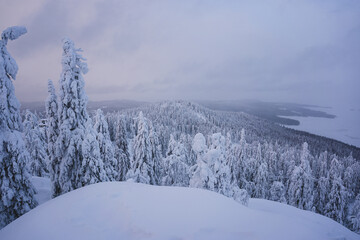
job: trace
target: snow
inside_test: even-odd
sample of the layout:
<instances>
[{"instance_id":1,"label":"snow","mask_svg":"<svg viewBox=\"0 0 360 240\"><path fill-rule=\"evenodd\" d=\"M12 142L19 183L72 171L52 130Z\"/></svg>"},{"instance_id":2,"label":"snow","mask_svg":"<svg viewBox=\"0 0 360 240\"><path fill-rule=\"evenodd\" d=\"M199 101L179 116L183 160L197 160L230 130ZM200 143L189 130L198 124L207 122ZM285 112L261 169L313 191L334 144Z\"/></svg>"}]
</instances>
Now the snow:
<instances>
[{"instance_id":1,"label":"snow","mask_svg":"<svg viewBox=\"0 0 360 240\"><path fill-rule=\"evenodd\" d=\"M337 116L334 119L330 118L308 117L296 117L292 116L286 118L289 118L300 121L300 125L296 126L286 126L286 127L309 132L315 134L335 139L355 146L360 147L360 129L359 125L360 117L360 109L355 107L339 106L334 106L331 108L327 108L326 112Z\"/></svg>"},{"instance_id":2,"label":"snow","mask_svg":"<svg viewBox=\"0 0 360 240\"><path fill-rule=\"evenodd\" d=\"M307 211L300 210L290 206L266 200L256 199L251 199L248 208L231 199L210 191L192 188L154 186L128 182L108 182L95 184L75 190L44 203L16 220L0 231L0 240L35 239L63 239L72 240L85 239L89 240L94 239L196 239L303 239L311 240L332 239L360 239L360 236L352 232L329 218ZM39 178L33 178L33 182L38 186L45 182Z\"/></svg>"},{"instance_id":3,"label":"snow","mask_svg":"<svg viewBox=\"0 0 360 240\"><path fill-rule=\"evenodd\" d=\"M11 26L13 27L9 27L2 32L1 36L3 40L6 39L14 40L21 36L22 35L26 33L27 33L27 29L25 27L21 26Z\"/></svg>"},{"instance_id":4,"label":"snow","mask_svg":"<svg viewBox=\"0 0 360 240\"><path fill-rule=\"evenodd\" d=\"M32 176L30 180L36 190L35 198L39 205L51 199L51 182L49 178L42 177Z\"/></svg>"},{"instance_id":5,"label":"snow","mask_svg":"<svg viewBox=\"0 0 360 240\"><path fill-rule=\"evenodd\" d=\"M206 149L206 142L205 138L202 133L197 133L194 137L193 141L192 148L196 153L201 153L205 151Z\"/></svg>"}]
</instances>

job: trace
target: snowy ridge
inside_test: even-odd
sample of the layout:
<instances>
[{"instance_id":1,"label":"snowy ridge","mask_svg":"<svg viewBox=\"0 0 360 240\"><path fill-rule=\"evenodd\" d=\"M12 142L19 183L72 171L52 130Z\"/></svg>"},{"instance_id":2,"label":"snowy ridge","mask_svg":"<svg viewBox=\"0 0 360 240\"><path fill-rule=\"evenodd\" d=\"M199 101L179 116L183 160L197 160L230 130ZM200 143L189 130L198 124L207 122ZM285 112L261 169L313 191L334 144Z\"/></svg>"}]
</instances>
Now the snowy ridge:
<instances>
[{"instance_id":1,"label":"snowy ridge","mask_svg":"<svg viewBox=\"0 0 360 240\"><path fill-rule=\"evenodd\" d=\"M284 127L274 123L243 112L236 112L216 111L192 102L186 101L165 101L146 105L136 108L123 110L118 112L129 117L136 117L141 110L145 117L152 121L156 130L165 130L174 134L177 132L190 132L194 135L199 132L208 135L213 133L220 132L225 136L228 131L232 132L234 142L240 141L240 131L243 127L247 132L247 140L252 141L258 141L262 142L266 141L288 146L301 147L303 142L307 142L311 148L312 154L319 154L324 151L336 154L339 156L349 156L350 153L355 159L360 159L360 148L355 147L335 140L296 130ZM169 135L164 137L169 140Z\"/></svg>"},{"instance_id":2,"label":"snowy ridge","mask_svg":"<svg viewBox=\"0 0 360 240\"><path fill-rule=\"evenodd\" d=\"M37 240L60 239L74 240L83 239L195 239L286 239L313 240L330 239L344 239L351 240L360 239L359 235L354 233L332 220L314 213L271 201L258 199L250 199L249 208L219 194L205 190L192 188L155 186L125 182L113 182L111 183L100 183L81 188L60 196L41 205L11 223L0 231L0 240L37 239Z\"/></svg>"}]
</instances>

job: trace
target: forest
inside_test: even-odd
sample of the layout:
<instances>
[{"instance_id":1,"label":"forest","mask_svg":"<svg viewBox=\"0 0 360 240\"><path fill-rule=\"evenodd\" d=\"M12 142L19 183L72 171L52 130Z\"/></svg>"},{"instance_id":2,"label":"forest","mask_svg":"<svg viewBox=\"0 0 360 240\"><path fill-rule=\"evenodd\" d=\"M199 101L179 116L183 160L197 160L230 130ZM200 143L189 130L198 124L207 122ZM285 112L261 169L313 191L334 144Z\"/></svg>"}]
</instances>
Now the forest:
<instances>
[{"instance_id":1,"label":"forest","mask_svg":"<svg viewBox=\"0 0 360 240\"><path fill-rule=\"evenodd\" d=\"M130 181L154 185L190 187L205 189L219 193L245 205L250 198L261 198L280 202L327 216L356 232L360 232L360 149L337 141L286 128L263 119L244 113L214 111L197 104L185 101L166 101L114 112L105 113L100 109L90 112L87 108L88 99L84 88L85 84L83 76L88 72L87 64L73 41L68 38L63 38L62 69L57 92L51 79L47 82L48 96L45 102L45 113L21 112L12 81L16 78L18 66L6 48L8 40L14 40L26 33L25 27L10 27L2 33L0 43L0 96L1 100L0 125L0 189L1 193L0 208L0 229L38 205L34 197L35 191L29 179L30 176L49 177L52 183L52 194L54 198L71 191L94 183L110 181Z\"/></svg>"}]
</instances>

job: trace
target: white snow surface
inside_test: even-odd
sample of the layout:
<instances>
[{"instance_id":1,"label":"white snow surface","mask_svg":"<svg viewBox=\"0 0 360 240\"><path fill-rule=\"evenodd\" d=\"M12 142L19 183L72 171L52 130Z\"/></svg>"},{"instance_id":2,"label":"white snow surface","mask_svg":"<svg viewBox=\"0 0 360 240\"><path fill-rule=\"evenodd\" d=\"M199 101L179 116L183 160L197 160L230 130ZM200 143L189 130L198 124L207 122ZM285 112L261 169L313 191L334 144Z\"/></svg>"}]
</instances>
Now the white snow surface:
<instances>
[{"instance_id":1,"label":"white snow surface","mask_svg":"<svg viewBox=\"0 0 360 240\"><path fill-rule=\"evenodd\" d=\"M360 127L359 123L360 119L360 108L355 107L337 106L333 106L332 108L328 108L324 111L337 116L333 119L329 118L309 117L296 117L292 116L287 118L294 119L300 121L300 125L296 126L286 126L286 127L308 132L322 136L335 139L343 142L349 144L360 147ZM310 109L319 110L319 108L313 108L309 107Z\"/></svg>"},{"instance_id":2,"label":"white snow surface","mask_svg":"<svg viewBox=\"0 0 360 240\"><path fill-rule=\"evenodd\" d=\"M154 186L128 182L108 182L95 184L75 190L44 203L16 220L0 231L0 240L35 239L39 240L58 239L74 240L85 239L89 240L107 239L204 239L274 239L278 240L301 239L311 240L360 239L360 235L354 233L332 220L323 216L279 203L260 199L251 199L248 208L231 199L210 191L192 188Z\"/></svg>"},{"instance_id":3,"label":"white snow surface","mask_svg":"<svg viewBox=\"0 0 360 240\"><path fill-rule=\"evenodd\" d=\"M51 199L51 182L49 178L33 176L30 179L32 183L36 190L35 198L38 203L38 204L42 204L47 201Z\"/></svg>"}]
</instances>

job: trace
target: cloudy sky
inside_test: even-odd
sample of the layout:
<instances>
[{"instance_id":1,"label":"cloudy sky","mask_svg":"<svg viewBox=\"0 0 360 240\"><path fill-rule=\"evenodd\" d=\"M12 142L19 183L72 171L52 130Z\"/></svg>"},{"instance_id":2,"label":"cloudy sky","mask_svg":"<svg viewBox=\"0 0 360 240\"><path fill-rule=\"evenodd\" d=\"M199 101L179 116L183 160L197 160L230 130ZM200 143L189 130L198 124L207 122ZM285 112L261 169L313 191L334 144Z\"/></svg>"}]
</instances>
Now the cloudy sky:
<instances>
[{"instance_id":1,"label":"cloudy sky","mask_svg":"<svg viewBox=\"0 0 360 240\"><path fill-rule=\"evenodd\" d=\"M17 61L20 69L15 85L17 97L22 101L43 101L47 95L47 78L57 83L61 72L61 39L65 36L70 37L76 45L84 50L83 55L87 60L90 71L85 76L86 90L90 100L128 99L137 100L152 100L177 99L202 100L206 99L219 100L253 99L318 104L322 105L349 104L358 108L360 100L360 0L274 0L254 1L230 0L226 1L198 0L167 1L147 0L82 0L78 1L68 0L2 0L0 11L0 29L15 25L25 25L29 32L19 39L8 44L8 49Z\"/></svg>"}]
</instances>

